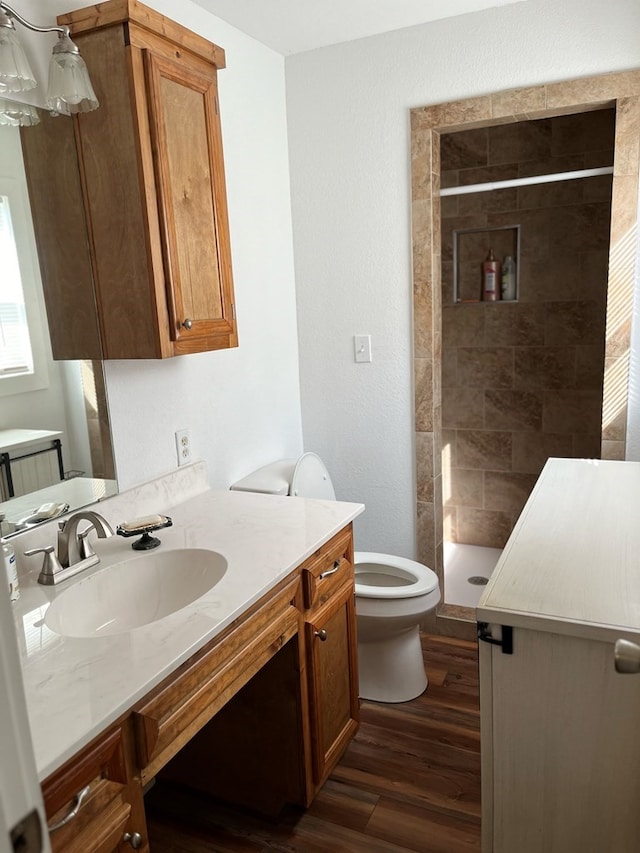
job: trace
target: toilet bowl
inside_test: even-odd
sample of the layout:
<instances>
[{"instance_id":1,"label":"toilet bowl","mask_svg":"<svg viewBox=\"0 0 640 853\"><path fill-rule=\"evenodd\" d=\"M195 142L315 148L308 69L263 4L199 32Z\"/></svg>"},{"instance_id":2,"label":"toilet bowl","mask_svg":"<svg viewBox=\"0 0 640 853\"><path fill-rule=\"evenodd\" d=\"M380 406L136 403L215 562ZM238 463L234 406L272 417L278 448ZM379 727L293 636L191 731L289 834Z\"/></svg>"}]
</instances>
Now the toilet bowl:
<instances>
[{"instance_id":1,"label":"toilet bowl","mask_svg":"<svg viewBox=\"0 0 640 853\"><path fill-rule=\"evenodd\" d=\"M436 574L424 565L405 558L370 552L355 552L354 556L359 682L359 693L361 698L390 703L404 702L417 697L426 689L427 681L420 640L420 625L427 614L436 607L440 599L439 583ZM323 462L315 453L306 452L297 459L279 460L256 471L231 486L235 490L330 500L336 499L331 478Z\"/></svg>"}]
</instances>

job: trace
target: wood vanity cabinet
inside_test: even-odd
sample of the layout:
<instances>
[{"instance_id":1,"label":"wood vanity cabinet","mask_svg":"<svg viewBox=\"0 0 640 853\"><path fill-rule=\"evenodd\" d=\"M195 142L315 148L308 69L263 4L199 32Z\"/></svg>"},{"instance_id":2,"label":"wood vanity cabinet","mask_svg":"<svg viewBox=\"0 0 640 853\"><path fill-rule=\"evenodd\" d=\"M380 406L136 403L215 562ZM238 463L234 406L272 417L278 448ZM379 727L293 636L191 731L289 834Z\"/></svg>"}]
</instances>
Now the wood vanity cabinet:
<instances>
[{"instance_id":1,"label":"wood vanity cabinet","mask_svg":"<svg viewBox=\"0 0 640 853\"><path fill-rule=\"evenodd\" d=\"M138 850L149 851L141 786L135 771L135 759L132 727L129 720L117 725L95 740L48 778L43 786L43 795L49 828L68 819L59 828L49 831L52 853L111 853L132 849L132 842L137 843L137 833L141 840ZM78 805L78 795L87 785L89 790L82 798L76 814L69 817Z\"/></svg>"},{"instance_id":2,"label":"wood vanity cabinet","mask_svg":"<svg viewBox=\"0 0 640 853\"><path fill-rule=\"evenodd\" d=\"M130 848L124 833L139 832L147 845L141 788L160 776L263 813L277 814L286 803L308 806L355 734L359 720L352 525L348 525L200 651L185 662L132 708L120 726L115 726L47 780L43 789L50 822L69 811L69 802L83 786L93 779L92 794L71 823L52 834L53 851L101 853Z\"/></svg>"},{"instance_id":3,"label":"wood vanity cabinet","mask_svg":"<svg viewBox=\"0 0 640 853\"><path fill-rule=\"evenodd\" d=\"M43 122L42 128L22 137L55 358L95 358L95 345L74 328L73 305L89 306L94 295L102 358L159 358L236 346L237 337L216 71L225 65L224 50L134 0L110 0L59 17L58 22L69 26L89 70L101 107L73 118L74 144L80 180L47 174L37 163L54 162L56 138L69 133L70 121L62 117ZM55 259L56 252L69 254L66 205L76 210L84 207L86 234L80 233L77 220L71 232L78 243L87 242L92 283L65 259ZM67 123L67 128L50 130L52 122ZM52 193L65 204L51 205ZM81 198L69 197L75 184ZM86 253L85 244L77 246L79 254Z\"/></svg>"},{"instance_id":4,"label":"wood vanity cabinet","mask_svg":"<svg viewBox=\"0 0 640 853\"><path fill-rule=\"evenodd\" d=\"M314 794L324 782L355 733L359 724L359 712L353 546L351 528L343 531L302 565L302 578L305 603L305 647L307 660Z\"/></svg>"}]
</instances>

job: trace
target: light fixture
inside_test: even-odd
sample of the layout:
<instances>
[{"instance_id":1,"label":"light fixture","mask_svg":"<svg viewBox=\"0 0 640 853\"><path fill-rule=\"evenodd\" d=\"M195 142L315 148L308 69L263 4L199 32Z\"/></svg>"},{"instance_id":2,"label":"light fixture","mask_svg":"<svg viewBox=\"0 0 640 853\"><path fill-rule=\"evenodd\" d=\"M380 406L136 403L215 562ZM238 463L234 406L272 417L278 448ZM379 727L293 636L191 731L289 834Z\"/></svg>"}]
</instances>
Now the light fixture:
<instances>
[{"instance_id":1,"label":"light fixture","mask_svg":"<svg viewBox=\"0 0 640 853\"><path fill-rule=\"evenodd\" d=\"M7 99L0 97L0 125L11 126L32 126L40 122L38 111L35 106Z\"/></svg>"},{"instance_id":2,"label":"light fixture","mask_svg":"<svg viewBox=\"0 0 640 853\"><path fill-rule=\"evenodd\" d=\"M95 110L99 104L92 86L86 66L70 36L70 29L65 26L54 26L42 27L32 24L19 15L10 5L0 0L0 98L33 89L37 84L23 49L18 39L14 22L17 21L31 31L44 33L58 32L58 40L52 49L46 104L53 113L68 115ZM27 119L25 123L32 124L33 120ZM5 112L4 107L0 104L0 111Z\"/></svg>"}]
</instances>

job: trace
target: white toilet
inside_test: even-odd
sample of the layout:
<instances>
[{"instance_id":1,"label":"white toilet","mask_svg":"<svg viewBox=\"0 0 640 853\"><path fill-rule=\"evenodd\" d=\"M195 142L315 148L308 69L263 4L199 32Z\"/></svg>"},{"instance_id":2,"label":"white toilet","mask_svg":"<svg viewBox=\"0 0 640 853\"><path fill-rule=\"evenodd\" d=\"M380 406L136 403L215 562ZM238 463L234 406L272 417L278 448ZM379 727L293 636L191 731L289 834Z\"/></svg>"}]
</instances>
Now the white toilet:
<instances>
[{"instance_id":1,"label":"white toilet","mask_svg":"<svg viewBox=\"0 0 640 853\"><path fill-rule=\"evenodd\" d=\"M426 614L436 607L441 597L437 575L426 566L405 558L370 552L354 552L358 646L359 690L361 698L384 702L403 702L417 697L425 690L427 683L420 640L420 625ZM235 490L330 500L336 499L330 476L323 462L315 453L306 452L298 460L284 459L264 466L231 486Z\"/></svg>"}]
</instances>

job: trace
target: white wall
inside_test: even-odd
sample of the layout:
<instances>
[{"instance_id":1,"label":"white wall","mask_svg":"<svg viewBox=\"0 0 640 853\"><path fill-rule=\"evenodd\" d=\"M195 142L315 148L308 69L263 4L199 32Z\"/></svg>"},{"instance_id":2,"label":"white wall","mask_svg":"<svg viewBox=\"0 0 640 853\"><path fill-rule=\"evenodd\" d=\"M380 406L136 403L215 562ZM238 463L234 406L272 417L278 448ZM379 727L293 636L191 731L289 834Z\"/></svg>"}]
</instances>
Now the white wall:
<instances>
[{"instance_id":1,"label":"white wall","mask_svg":"<svg viewBox=\"0 0 640 853\"><path fill-rule=\"evenodd\" d=\"M409 108L512 88L638 67L639 61L640 4L635 0L532 0L289 57L286 62L288 114L304 444L324 456L339 495L348 500L364 500L368 510L356 523L356 548L415 556L415 549L410 220ZM372 333L374 363L358 365L353 362L352 335L358 333Z\"/></svg>"},{"instance_id":2,"label":"white wall","mask_svg":"<svg viewBox=\"0 0 640 853\"><path fill-rule=\"evenodd\" d=\"M119 487L128 488L176 468L175 429L190 428L194 457L208 462L211 485L225 487L257 466L283 456L295 456L302 447L285 104L284 58L186 0L177 5L169 0L146 0L147 4L224 48L227 67L218 75L239 338L240 346L234 350L187 356L161 361L118 361L106 363L106 376ZM53 15L88 5L87 0L59 0L49 3L45 21L39 0L21 0L20 13L37 23L53 22ZM40 79L46 81L47 44L41 49L33 36L28 43L39 52L33 67Z\"/></svg>"}]
</instances>

